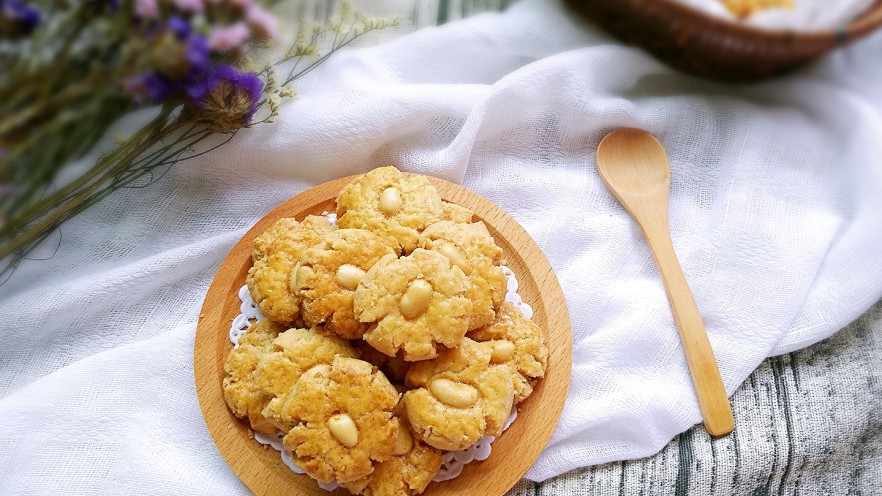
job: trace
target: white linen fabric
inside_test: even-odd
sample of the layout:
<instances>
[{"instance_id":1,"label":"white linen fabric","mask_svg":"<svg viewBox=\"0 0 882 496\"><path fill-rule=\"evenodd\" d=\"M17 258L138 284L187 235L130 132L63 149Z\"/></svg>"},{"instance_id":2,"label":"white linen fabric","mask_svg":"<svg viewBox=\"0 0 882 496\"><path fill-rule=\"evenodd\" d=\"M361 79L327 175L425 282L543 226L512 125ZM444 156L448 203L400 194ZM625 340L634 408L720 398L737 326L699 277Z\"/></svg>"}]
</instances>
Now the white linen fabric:
<instances>
[{"instance_id":1,"label":"white linen fabric","mask_svg":"<svg viewBox=\"0 0 882 496\"><path fill-rule=\"evenodd\" d=\"M829 336L859 316L882 296L882 97L881 36L858 44L797 75L764 84L735 87L704 82L676 73L637 50L624 47L569 16L557 2L527 0L500 14L485 14L437 28L424 29L381 46L341 52L299 84L301 98L285 106L277 123L243 132L219 151L172 168L161 180L142 190L121 190L64 226L61 237L43 247L50 260L25 262L1 289L0 363L0 494L239 494L247 492L213 446L198 408L192 374L192 344L200 306L214 271L246 229L283 200L324 181L388 164L458 182L494 201L521 223L546 253L564 289L571 318L574 351L570 394L552 442L526 476L539 481L580 466L650 455L701 419L659 274L638 228L602 185L593 163L597 144L608 131L624 126L644 128L659 138L669 153L672 170L670 217L674 245L703 317L729 394L767 357L801 348ZM117 128L123 134L144 120L136 114Z\"/></svg>"}]
</instances>

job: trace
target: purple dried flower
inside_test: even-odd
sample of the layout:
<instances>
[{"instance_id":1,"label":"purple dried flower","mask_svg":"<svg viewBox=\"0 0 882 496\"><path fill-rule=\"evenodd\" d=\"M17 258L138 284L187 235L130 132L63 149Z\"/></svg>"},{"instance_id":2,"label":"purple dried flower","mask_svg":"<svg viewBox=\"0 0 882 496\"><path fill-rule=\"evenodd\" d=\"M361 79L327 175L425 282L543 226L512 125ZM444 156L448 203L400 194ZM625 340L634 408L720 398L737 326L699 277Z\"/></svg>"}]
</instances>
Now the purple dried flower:
<instances>
[{"instance_id":1,"label":"purple dried flower","mask_svg":"<svg viewBox=\"0 0 882 496\"><path fill-rule=\"evenodd\" d=\"M9 34L15 36L20 36L28 34L36 28L41 22L41 15L40 11L33 7L25 4L18 0L0 0L0 35L4 35Z\"/></svg>"},{"instance_id":2,"label":"purple dried flower","mask_svg":"<svg viewBox=\"0 0 882 496\"><path fill-rule=\"evenodd\" d=\"M191 22L184 17L172 16L165 23L165 38L181 49L180 63L174 62L168 70L156 70L147 72L131 78L127 81L126 88L139 102L158 102L182 98L186 100L185 111L189 118L205 123L213 132L228 133L251 123L263 93L264 83L257 74L239 71L227 64L212 65L210 41L204 35L194 34ZM250 33L247 25L241 23L234 26L239 31L221 32L218 49L222 48L220 41L226 41L231 48L240 45L239 38L247 38Z\"/></svg>"},{"instance_id":3,"label":"purple dried flower","mask_svg":"<svg viewBox=\"0 0 882 496\"><path fill-rule=\"evenodd\" d=\"M175 34L179 40L185 40L189 38L192 31L192 26L189 20L176 15L172 15L167 22L168 30Z\"/></svg>"},{"instance_id":4,"label":"purple dried flower","mask_svg":"<svg viewBox=\"0 0 882 496\"><path fill-rule=\"evenodd\" d=\"M187 92L199 118L207 122L212 131L222 133L228 133L250 123L256 111L257 104L262 94L264 85L262 80L255 74L247 72L239 72L230 65L220 65L205 73L202 79L187 87Z\"/></svg>"},{"instance_id":5,"label":"purple dried flower","mask_svg":"<svg viewBox=\"0 0 882 496\"><path fill-rule=\"evenodd\" d=\"M207 40L203 35L189 37L182 49L180 61L176 62L177 58L173 57L170 65L137 75L127 80L126 89L140 103L164 101L178 96L185 92L189 92L190 88L211 83L215 79L214 70L211 64L211 55ZM169 32L174 32L177 37L187 22L182 19L182 24L170 19L168 24Z\"/></svg>"},{"instance_id":6,"label":"purple dried flower","mask_svg":"<svg viewBox=\"0 0 882 496\"><path fill-rule=\"evenodd\" d=\"M189 64L189 74L198 74L203 72L208 68L210 60L210 49L208 41L203 35L197 35L190 39L187 46L187 60Z\"/></svg>"},{"instance_id":7,"label":"purple dried flower","mask_svg":"<svg viewBox=\"0 0 882 496\"><path fill-rule=\"evenodd\" d=\"M143 74L129 78L126 83L126 89L139 103L158 102L165 100L171 97L176 93L175 89L169 80L162 76L154 72L148 72Z\"/></svg>"}]
</instances>

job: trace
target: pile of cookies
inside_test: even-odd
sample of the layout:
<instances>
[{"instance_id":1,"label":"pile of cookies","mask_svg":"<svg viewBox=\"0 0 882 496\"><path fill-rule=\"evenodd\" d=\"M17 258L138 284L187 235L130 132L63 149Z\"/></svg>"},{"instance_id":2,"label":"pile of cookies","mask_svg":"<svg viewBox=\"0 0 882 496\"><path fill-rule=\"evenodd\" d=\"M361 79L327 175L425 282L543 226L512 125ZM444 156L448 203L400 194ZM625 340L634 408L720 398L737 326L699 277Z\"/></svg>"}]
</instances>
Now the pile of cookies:
<instances>
[{"instance_id":1,"label":"pile of cookies","mask_svg":"<svg viewBox=\"0 0 882 496\"><path fill-rule=\"evenodd\" d=\"M354 494L407 496L423 492L441 465L444 451L463 450L482 437L501 435L513 405L527 398L545 371L547 355L543 332L505 299L507 280L500 266L502 252L483 223L473 221L473 212L441 199L436 189L424 176L402 174L392 166L372 170L343 188L337 198L336 226L323 216L310 216L301 221L284 217L255 239L246 285L265 318L252 326L230 353L225 364L224 397L234 415L248 420L254 432L285 433L283 443L297 465L318 481L336 481Z\"/></svg>"}]
</instances>

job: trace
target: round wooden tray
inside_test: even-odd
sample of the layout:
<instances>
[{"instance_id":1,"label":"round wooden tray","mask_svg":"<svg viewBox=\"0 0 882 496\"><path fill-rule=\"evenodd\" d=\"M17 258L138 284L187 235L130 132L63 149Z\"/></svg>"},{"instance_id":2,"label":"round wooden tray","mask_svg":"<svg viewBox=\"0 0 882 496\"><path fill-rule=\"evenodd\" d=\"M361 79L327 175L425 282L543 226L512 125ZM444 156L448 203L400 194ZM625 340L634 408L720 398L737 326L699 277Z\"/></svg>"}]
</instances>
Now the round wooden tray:
<instances>
[{"instance_id":1,"label":"round wooden tray","mask_svg":"<svg viewBox=\"0 0 882 496\"><path fill-rule=\"evenodd\" d=\"M504 495L522 477L544 449L554 430L563 407L569 386L571 362L571 328L565 300L558 282L547 260L536 244L517 222L488 200L456 184L429 177L444 199L471 209L484 222L504 253L503 260L515 273L519 282L519 294L534 310L533 320L546 332L549 351L547 373L530 398L518 405L519 417L504 434L494 441L492 454L486 461L469 463L457 479L441 483L431 483L423 494L430 496L472 494L484 496ZM227 336L233 319L239 312L238 290L242 287L251 264L251 251L253 239L281 217L294 217L301 221L306 215L334 211L336 194L354 178L346 177L319 185L286 201L263 218L237 243L221 265L207 292L199 318L194 347L194 370L197 395L208 429L222 455L239 478L257 495L346 495L348 491L325 492L308 476L295 474L281 461L279 453L254 441L246 422L237 419L228 409L223 398L224 362L232 346Z\"/></svg>"}]
</instances>

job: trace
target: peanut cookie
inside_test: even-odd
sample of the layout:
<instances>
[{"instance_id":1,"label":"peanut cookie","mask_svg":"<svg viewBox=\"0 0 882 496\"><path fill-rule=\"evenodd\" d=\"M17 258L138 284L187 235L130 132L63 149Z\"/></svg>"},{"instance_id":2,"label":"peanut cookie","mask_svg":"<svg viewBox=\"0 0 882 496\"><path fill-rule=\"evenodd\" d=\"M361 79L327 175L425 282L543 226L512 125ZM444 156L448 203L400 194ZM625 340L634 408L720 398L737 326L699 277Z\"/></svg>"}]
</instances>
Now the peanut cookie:
<instances>
[{"instance_id":1,"label":"peanut cookie","mask_svg":"<svg viewBox=\"0 0 882 496\"><path fill-rule=\"evenodd\" d=\"M406 382L411 389L403 395L404 408L414 433L427 444L443 450L463 450L484 436L497 436L501 434L512 407L514 394L512 375L516 373L509 365L496 365L492 363L492 350L490 346L465 338L458 347L441 351L435 360L415 363L407 373Z\"/></svg>"},{"instance_id":2,"label":"peanut cookie","mask_svg":"<svg viewBox=\"0 0 882 496\"><path fill-rule=\"evenodd\" d=\"M295 293L301 300L301 317L308 326L324 325L325 329L347 339L359 339L368 326L356 320L353 313L353 300L356 288L366 272L383 256L394 252L384 239L369 231L361 229L340 229L324 235L318 244L306 250L301 256L295 272Z\"/></svg>"},{"instance_id":3,"label":"peanut cookie","mask_svg":"<svg viewBox=\"0 0 882 496\"><path fill-rule=\"evenodd\" d=\"M254 239L252 251L252 260L256 262L258 260L265 257L270 249L270 246L275 239L282 235L298 228L300 223L294 218L281 218L275 222L265 231Z\"/></svg>"},{"instance_id":4,"label":"peanut cookie","mask_svg":"<svg viewBox=\"0 0 882 496\"><path fill-rule=\"evenodd\" d=\"M366 496L410 496L414 494L421 494L432 480L442 465L443 455L440 451L426 445L414 437L407 422L399 417L399 429L392 457L376 466L374 472L367 477L344 485L354 494L362 494Z\"/></svg>"},{"instance_id":5,"label":"peanut cookie","mask_svg":"<svg viewBox=\"0 0 882 496\"><path fill-rule=\"evenodd\" d=\"M254 385L270 399L263 410L263 416L280 430L286 431L291 427L280 418L285 396L305 371L319 364L330 364L337 356L350 357L358 357L358 352L346 341L317 327L310 329L290 329L280 334L273 340L271 349L259 361L254 372Z\"/></svg>"},{"instance_id":6,"label":"peanut cookie","mask_svg":"<svg viewBox=\"0 0 882 496\"><path fill-rule=\"evenodd\" d=\"M291 451L295 463L313 477L324 482L335 480L341 483L350 482L373 473L375 462L383 462L393 455L399 424L392 412L399 400L399 394L384 375L367 362L355 358L338 357L329 365L317 365L302 375L288 394L281 412L283 419L293 426L283 440L285 447Z\"/></svg>"},{"instance_id":7,"label":"peanut cookie","mask_svg":"<svg viewBox=\"0 0 882 496\"><path fill-rule=\"evenodd\" d=\"M399 356L389 356L375 349L364 341L357 341L355 345L361 353L361 359L370 363L381 370L394 385L399 385L404 384L404 378L412 362L408 362Z\"/></svg>"},{"instance_id":8,"label":"peanut cookie","mask_svg":"<svg viewBox=\"0 0 882 496\"><path fill-rule=\"evenodd\" d=\"M319 242L322 235L333 230L333 226L324 217L309 216L301 223L289 218L279 220L264 233L256 238L252 255L257 257L248 273L246 281L252 297L264 315L278 322L294 324L299 315L299 301L291 287L291 276L300 256L305 250Z\"/></svg>"},{"instance_id":9,"label":"peanut cookie","mask_svg":"<svg viewBox=\"0 0 882 496\"><path fill-rule=\"evenodd\" d=\"M489 324L493 321L496 308L503 302L506 292L507 280L499 264L503 250L498 247L482 222L470 224L460 224L449 221L440 221L426 228L420 237L420 247L438 252L448 258L451 264L457 266L468 276L470 285L465 295L472 303L472 312L469 323L470 330Z\"/></svg>"},{"instance_id":10,"label":"peanut cookie","mask_svg":"<svg viewBox=\"0 0 882 496\"><path fill-rule=\"evenodd\" d=\"M458 223L465 223L467 224L472 223L474 216L474 212L466 208L450 202L442 201L443 219L444 220L452 221Z\"/></svg>"},{"instance_id":11,"label":"peanut cookie","mask_svg":"<svg viewBox=\"0 0 882 496\"><path fill-rule=\"evenodd\" d=\"M451 265L448 259L438 253L417 248L410 255L400 258L390 255L385 256L372 267L363 278L355 294L354 305L355 316L361 322L373 323L363 335L364 340L382 353L393 356L401 349L405 360L410 361L431 359L437 355L436 342L448 347L457 346L467 330L472 304L464 295L468 287L468 279L459 267Z\"/></svg>"},{"instance_id":12,"label":"peanut cookie","mask_svg":"<svg viewBox=\"0 0 882 496\"><path fill-rule=\"evenodd\" d=\"M545 336L537 325L528 319L515 307L506 301L496 312L496 318L492 324L471 332L467 335L475 341L482 342L492 347L491 363L510 363L518 373L513 375L515 396L514 403L518 404L530 395L536 382L545 375L548 352L545 342Z\"/></svg>"},{"instance_id":13,"label":"peanut cookie","mask_svg":"<svg viewBox=\"0 0 882 496\"><path fill-rule=\"evenodd\" d=\"M254 431L271 433L275 431L274 426L265 419L261 412L270 398L257 386L254 376L255 370L260 359L271 351L273 341L284 328L280 325L268 319L263 319L255 324L239 338L238 347L231 350L224 364L224 369L227 374L223 382L224 398L231 411L239 418L248 418Z\"/></svg>"},{"instance_id":14,"label":"peanut cookie","mask_svg":"<svg viewBox=\"0 0 882 496\"><path fill-rule=\"evenodd\" d=\"M382 236L393 238L398 245L398 252L408 253L416 247L419 233L429 225L443 218L442 202L436 189L425 176L411 175L405 176L392 166L374 169L343 188L337 198L337 223L340 228L358 228L370 230Z\"/></svg>"}]
</instances>

